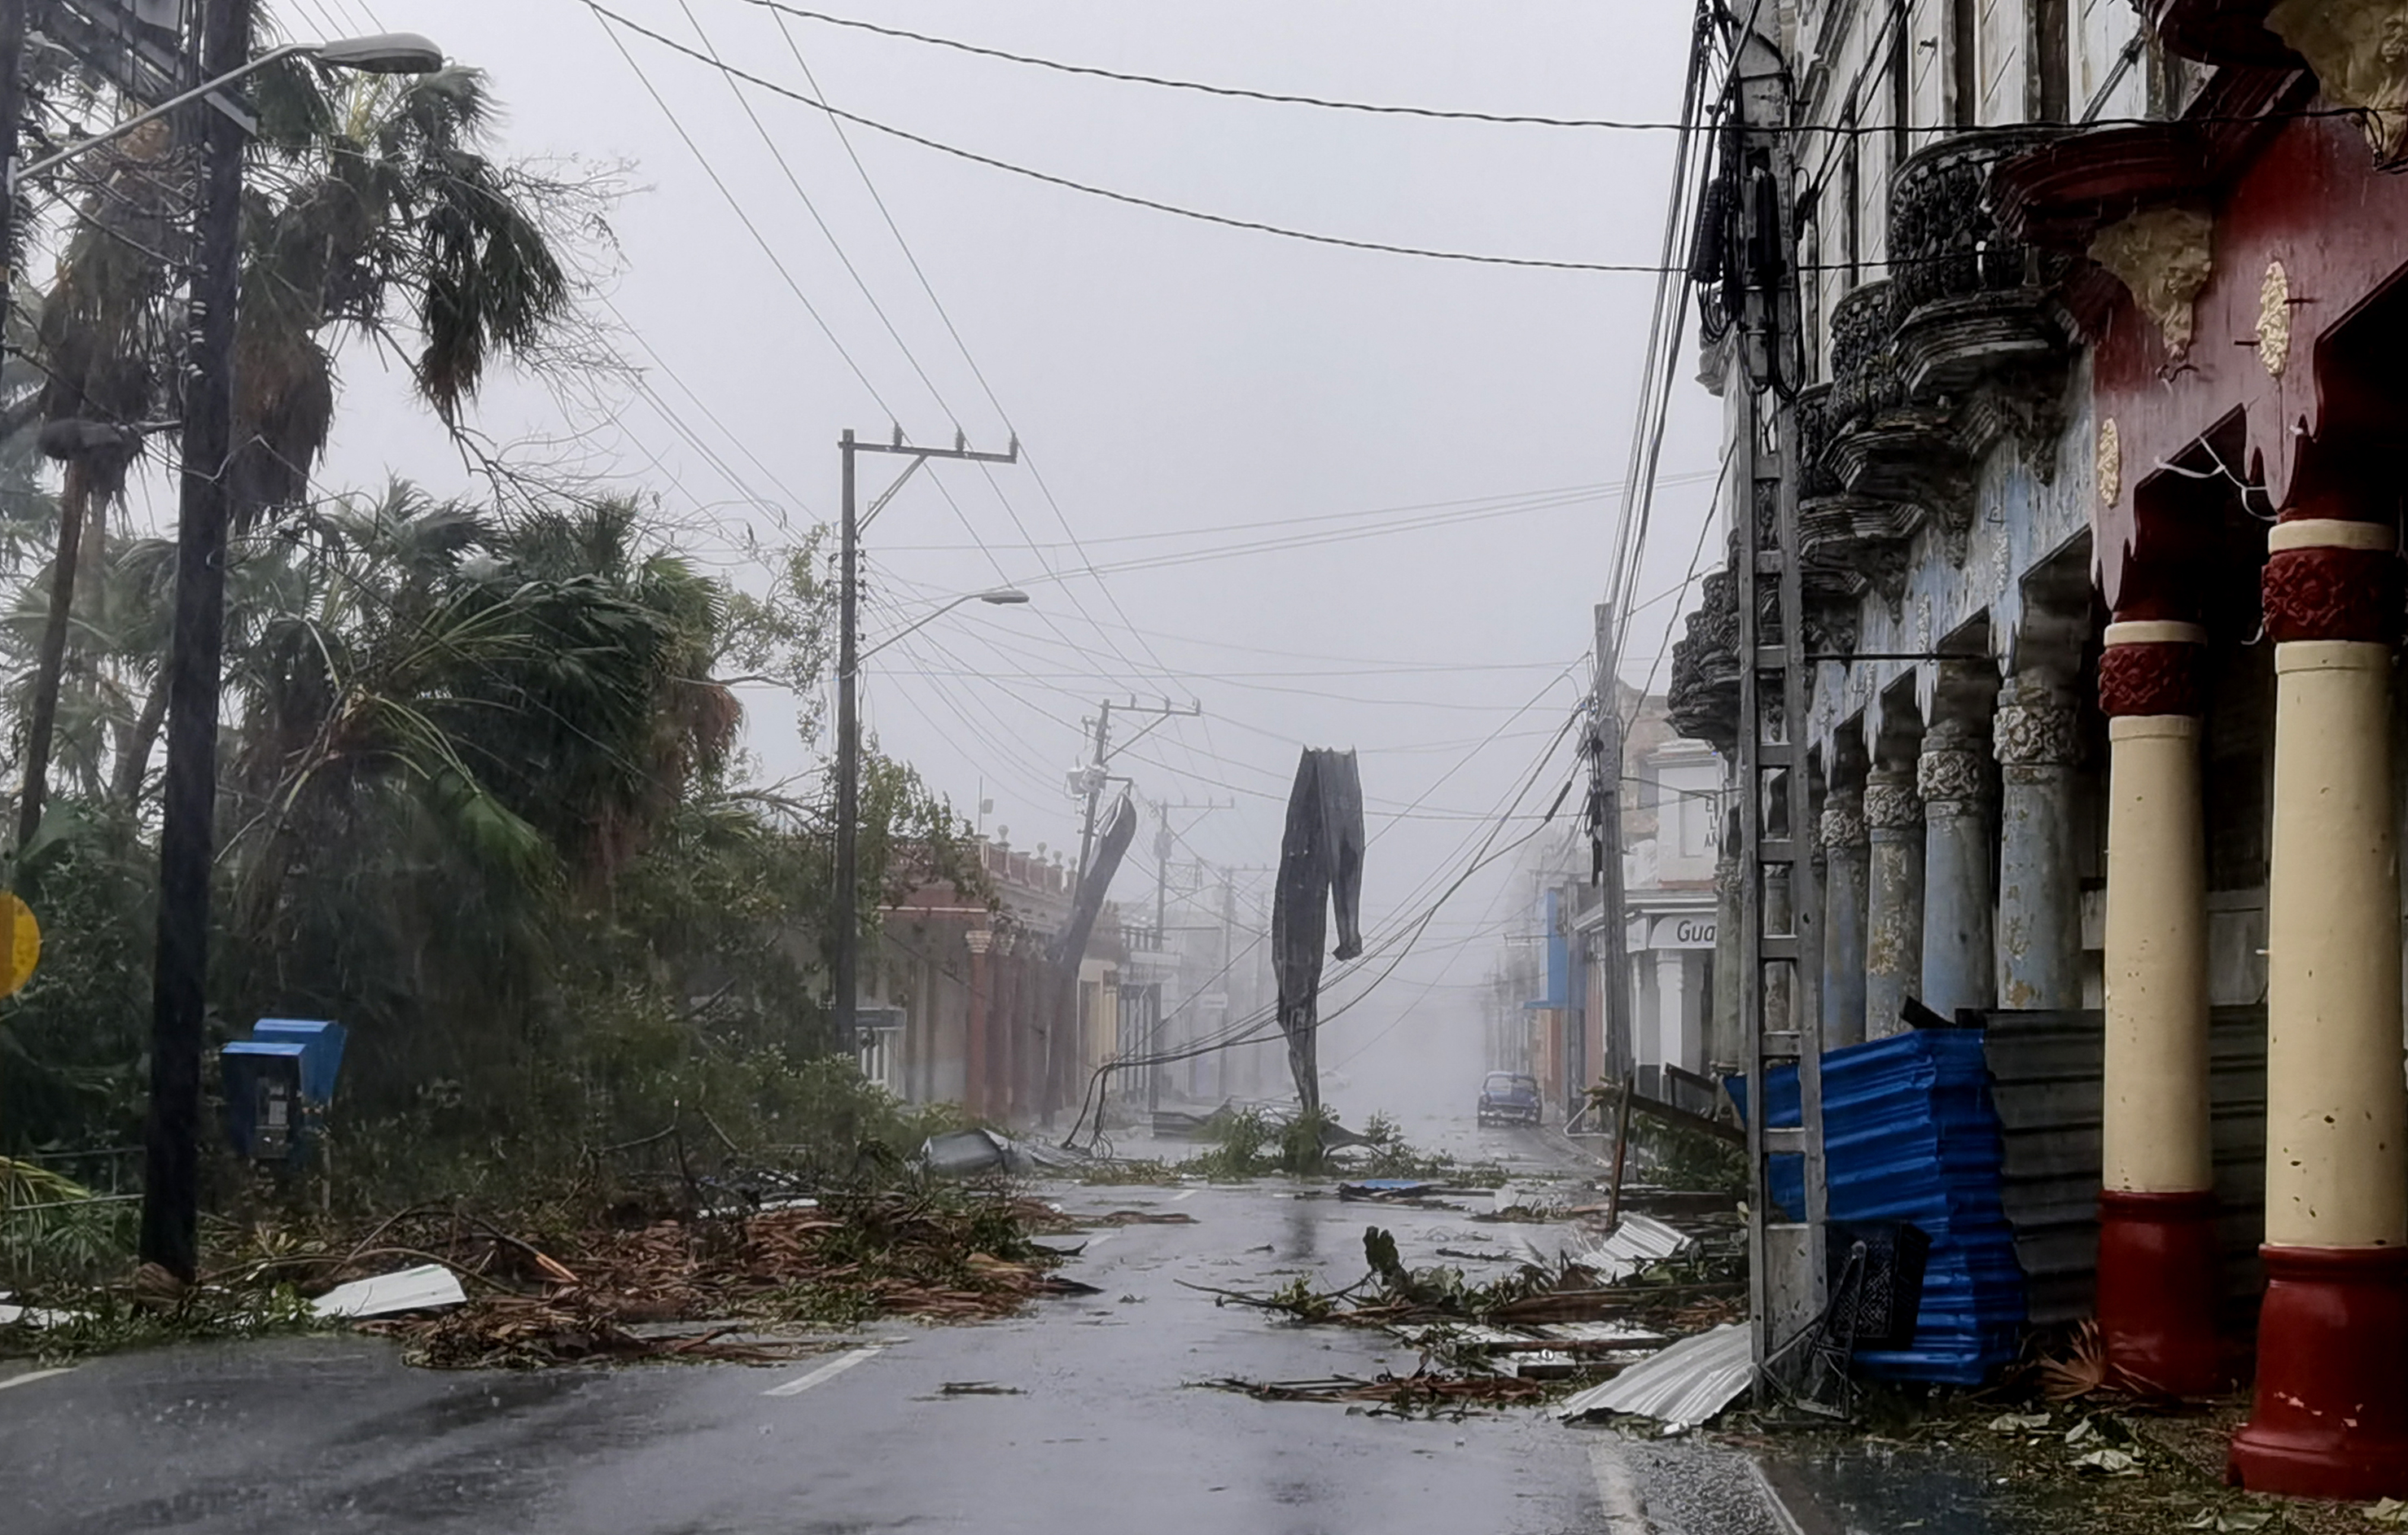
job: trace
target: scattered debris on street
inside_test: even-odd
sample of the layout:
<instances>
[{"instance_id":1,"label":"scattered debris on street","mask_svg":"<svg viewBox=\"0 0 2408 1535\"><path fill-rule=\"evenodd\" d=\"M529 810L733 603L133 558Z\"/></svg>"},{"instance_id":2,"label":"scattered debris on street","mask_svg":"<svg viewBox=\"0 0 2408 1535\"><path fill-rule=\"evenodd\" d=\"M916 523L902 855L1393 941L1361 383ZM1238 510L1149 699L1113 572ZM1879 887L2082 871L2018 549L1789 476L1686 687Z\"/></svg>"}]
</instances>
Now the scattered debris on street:
<instances>
[{"instance_id":1,"label":"scattered debris on street","mask_svg":"<svg viewBox=\"0 0 2408 1535\"><path fill-rule=\"evenodd\" d=\"M341 1284L312 1302L315 1314L327 1318L370 1319L416 1312L432 1312L466 1304L467 1298L457 1275L442 1264L425 1264Z\"/></svg>"},{"instance_id":2,"label":"scattered debris on street","mask_svg":"<svg viewBox=\"0 0 2408 1535\"><path fill-rule=\"evenodd\" d=\"M1229 1377L1200 1383L1207 1387L1241 1393L1258 1400L1373 1404L1372 1413L1403 1417L1450 1417L1459 1419L1471 1409L1530 1404L1543 1399L1548 1388L1541 1383L1510 1376L1420 1372L1405 1376L1383 1374L1369 1381L1345 1377L1288 1381L1250 1381Z\"/></svg>"}]
</instances>

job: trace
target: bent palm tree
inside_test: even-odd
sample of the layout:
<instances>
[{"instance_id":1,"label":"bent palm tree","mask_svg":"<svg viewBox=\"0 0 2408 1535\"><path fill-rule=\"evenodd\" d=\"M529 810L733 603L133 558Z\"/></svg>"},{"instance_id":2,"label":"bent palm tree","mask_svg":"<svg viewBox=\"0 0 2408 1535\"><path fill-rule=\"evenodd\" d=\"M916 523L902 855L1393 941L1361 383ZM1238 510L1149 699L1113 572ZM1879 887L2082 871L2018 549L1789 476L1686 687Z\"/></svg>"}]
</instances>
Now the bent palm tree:
<instances>
[{"instance_id":1,"label":"bent palm tree","mask_svg":"<svg viewBox=\"0 0 2408 1535\"><path fill-rule=\"evenodd\" d=\"M488 157L480 147L494 109L480 72L454 67L420 77L328 77L298 61L258 77L260 133L244 215L242 294L236 358L236 452L227 468L236 529L303 501L331 429L337 388L331 348L346 329L411 351L419 395L453 430L494 358L532 353L571 312L571 285L543 227L545 187ZM57 280L42 308L38 360L53 380L43 400L44 445L68 467L46 640L33 695L20 844L39 820L78 567L97 565L97 549L76 549L87 524L121 496L146 423L179 414L179 209L189 200L190 170L165 131L129 135L98 190L79 208ZM137 788L161 717L153 699L139 711L126 739Z\"/></svg>"}]
</instances>

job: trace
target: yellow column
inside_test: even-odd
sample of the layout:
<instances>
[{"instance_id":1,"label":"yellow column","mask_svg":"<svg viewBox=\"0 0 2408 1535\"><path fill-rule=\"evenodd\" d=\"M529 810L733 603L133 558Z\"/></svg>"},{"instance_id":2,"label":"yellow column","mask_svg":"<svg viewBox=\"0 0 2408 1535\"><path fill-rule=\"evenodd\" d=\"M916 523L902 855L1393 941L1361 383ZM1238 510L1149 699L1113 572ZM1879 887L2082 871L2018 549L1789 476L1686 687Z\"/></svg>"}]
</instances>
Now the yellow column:
<instances>
[{"instance_id":1,"label":"yellow column","mask_svg":"<svg viewBox=\"0 0 2408 1535\"><path fill-rule=\"evenodd\" d=\"M2103 1183L2110 1189L2146 1192L2196 1191L2212 1185L2207 1095L2207 959L2198 719L2181 714L2111 719L2105 933L2105 1075L2110 1094L2102 1125Z\"/></svg>"},{"instance_id":2,"label":"yellow column","mask_svg":"<svg viewBox=\"0 0 2408 1535\"><path fill-rule=\"evenodd\" d=\"M2401 927L2388 758L2390 647L2373 642L2304 641L2278 645L2272 854L2269 895L2269 1048L2266 1241L2292 1247L2398 1247L2408 1241L2408 1099L2401 1075Z\"/></svg>"},{"instance_id":3,"label":"yellow column","mask_svg":"<svg viewBox=\"0 0 2408 1535\"><path fill-rule=\"evenodd\" d=\"M2408 1495L2408 1112L2402 1072L2401 903L2392 816L2390 667L2401 598L2392 530L2384 524L2291 510L2272 530L2263 583L2266 634L2275 641L2276 710L2269 902L2266 1274L2253 1412L2230 1447L2231 1474L2253 1490L2356 1500Z\"/></svg>"},{"instance_id":4,"label":"yellow column","mask_svg":"<svg viewBox=\"0 0 2408 1535\"><path fill-rule=\"evenodd\" d=\"M2209 1115L2207 968L2204 842L2200 766L2200 661L2207 632L2192 624L2150 620L2110 624L2100 668L2100 698L2110 738L2105 951L2105 1019L2098 1316L2110 1365L2127 1383L2177 1396L2214 1390L2226 1377L2214 1327L2218 1284Z\"/></svg>"}]
</instances>

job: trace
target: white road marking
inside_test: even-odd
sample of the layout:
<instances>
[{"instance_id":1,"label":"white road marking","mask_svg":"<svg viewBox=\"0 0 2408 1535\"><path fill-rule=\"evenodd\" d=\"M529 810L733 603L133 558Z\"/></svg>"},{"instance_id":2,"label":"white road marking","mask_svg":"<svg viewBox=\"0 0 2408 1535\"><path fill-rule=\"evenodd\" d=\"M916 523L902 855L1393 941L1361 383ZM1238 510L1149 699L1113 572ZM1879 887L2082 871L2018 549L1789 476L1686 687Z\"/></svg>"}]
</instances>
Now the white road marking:
<instances>
[{"instance_id":1,"label":"white road marking","mask_svg":"<svg viewBox=\"0 0 2408 1535\"><path fill-rule=\"evenodd\" d=\"M36 1370L0 1380L0 1391L72 1372L73 1366L42 1370Z\"/></svg>"},{"instance_id":2,"label":"white road marking","mask_svg":"<svg viewBox=\"0 0 2408 1535\"><path fill-rule=\"evenodd\" d=\"M1101 1245L1121 1232L1117 1229L1112 1229L1089 1238L1082 1249L1082 1253L1091 1252L1094 1247Z\"/></svg>"},{"instance_id":3,"label":"white road marking","mask_svg":"<svg viewBox=\"0 0 2408 1535\"><path fill-rule=\"evenodd\" d=\"M856 1349L829 1361L798 1378L764 1391L765 1397L784 1398L797 1396L813 1388L862 1363L882 1350L882 1345L871 1345Z\"/></svg>"},{"instance_id":4,"label":"white road marking","mask_svg":"<svg viewBox=\"0 0 2408 1535\"><path fill-rule=\"evenodd\" d=\"M1647 1518L1635 1479L1618 1453L1614 1442L1607 1438L1592 1445L1590 1452L1591 1466L1609 1535L1654 1535L1654 1528Z\"/></svg>"},{"instance_id":5,"label":"white road marking","mask_svg":"<svg viewBox=\"0 0 2408 1535\"><path fill-rule=\"evenodd\" d=\"M1193 1188L1189 1188L1172 1197L1168 1202L1173 1203L1179 1203L1194 1197L1199 1190Z\"/></svg>"}]
</instances>

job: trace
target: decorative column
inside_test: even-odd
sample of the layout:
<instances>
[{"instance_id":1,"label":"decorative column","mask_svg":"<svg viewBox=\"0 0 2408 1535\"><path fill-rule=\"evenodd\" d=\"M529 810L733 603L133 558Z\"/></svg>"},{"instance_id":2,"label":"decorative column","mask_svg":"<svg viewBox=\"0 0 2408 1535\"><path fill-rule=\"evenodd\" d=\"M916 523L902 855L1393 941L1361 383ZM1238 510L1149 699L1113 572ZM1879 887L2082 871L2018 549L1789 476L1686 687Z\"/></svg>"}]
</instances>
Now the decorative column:
<instances>
[{"instance_id":1,"label":"decorative column","mask_svg":"<svg viewBox=\"0 0 2408 1535\"><path fill-rule=\"evenodd\" d=\"M1712 1017L1708 1048L1713 1065L1738 1070L1746 1061L1740 1006L1741 953L1740 862L1727 849L1716 862L1713 878L1717 915L1712 986Z\"/></svg>"},{"instance_id":2,"label":"decorative column","mask_svg":"<svg viewBox=\"0 0 2408 1535\"><path fill-rule=\"evenodd\" d=\"M2149 1388L2179 1395L2211 1391L2222 1381L2214 1315L2219 1277L2209 1125L2204 829L2200 770L2200 659L2206 631L2184 622L2111 623L2100 667L2100 702L2109 720L2110 749L2105 912L2105 1023L2098 1316L2111 1369Z\"/></svg>"},{"instance_id":3,"label":"decorative column","mask_svg":"<svg viewBox=\"0 0 2408 1535\"><path fill-rule=\"evenodd\" d=\"M1901 1032L1900 1011L1906 998L1917 994L1921 982L1925 862L1923 804L1915 793L1914 773L1880 768L1869 775L1863 796L1869 846L1864 1019L1864 1038L1876 1040Z\"/></svg>"},{"instance_id":4,"label":"decorative column","mask_svg":"<svg viewBox=\"0 0 2408 1535\"><path fill-rule=\"evenodd\" d=\"M2254 1410L2229 1452L2232 1474L2250 1489L2351 1500L2408 1494L2408 1093L2402 1080L2400 888L2392 814L2389 673L2401 590L2390 527L2351 518L2357 507L2325 503L2286 510L2271 534L2263 586L2266 636L2275 642L2276 708L2268 936L2268 1140L2265 1263Z\"/></svg>"},{"instance_id":5,"label":"decorative column","mask_svg":"<svg viewBox=\"0 0 2408 1535\"><path fill-rule=\"evenodd\" d=\"M1992 848L1986 750L1975 728L1959 719L1942 718L1927 732L1917 766L1917 790L1925 811L1925 876L1920 1000L1946 1018L1964 1008L1987 1009L1994 1003L1995 950L1992 935Z\"/></svg>"},{"instance_id":6,"label":"decorative column","mask_svg":"<svg viewBox=\"0 0 2408 1535\"><path fill-rule=\"evenodd\" d=\"M964 1109L973 1120L985 1117L988 1112L988 1043L990 998L989 953L994 935L986 929L966 931L965 940L968 955L968 997L965 1031Z\"/></svg>"},{"instance_id":7,"label":"decorative column","mask_svg":"<svg viewBox=\"0 0 2408 1535\"><path fill-rule=\"evenodd\" d=\"M2080 891L2073 809L2074 777L2081 744L2075 702L2052 676L2028 669L2016 675L1994 718L1993 745L2000 768L2000 855L1998 914L1998 1001L2002 1008L2019 1010L2071 1010L2081 1006L2081 953Z\"/></svg>"},{"instance_id":8,"label":"decorative column","mask_svg":"<svg viewBox=\"0 0 2408 1535\"><path fill-rule=\"evenodd\" d=\"M1705 1045L1691 1011L1687 984L1687 951L1674 948L1655 951L1655 963L1658 1006L1658 1040L1662 1061L1694 1071L1703 1071L1707 1063L1701 1060Z\"/></svg>"},{"instance_id":9,"label":"decorative column","mask_svg":"<svg viewBox=\"0 0 2408 1535\"><path fill-rule=\"evenodd\" d=\"M1826 858L1822 1013L1824 1048L1830 1049L1863 1041L1866 1026L1867 967L1866 944L1868 857L1866 816L1862 790L1834 788L1828 796L1820 825L1820 839Z\"/></svg>"}]
</instances>

